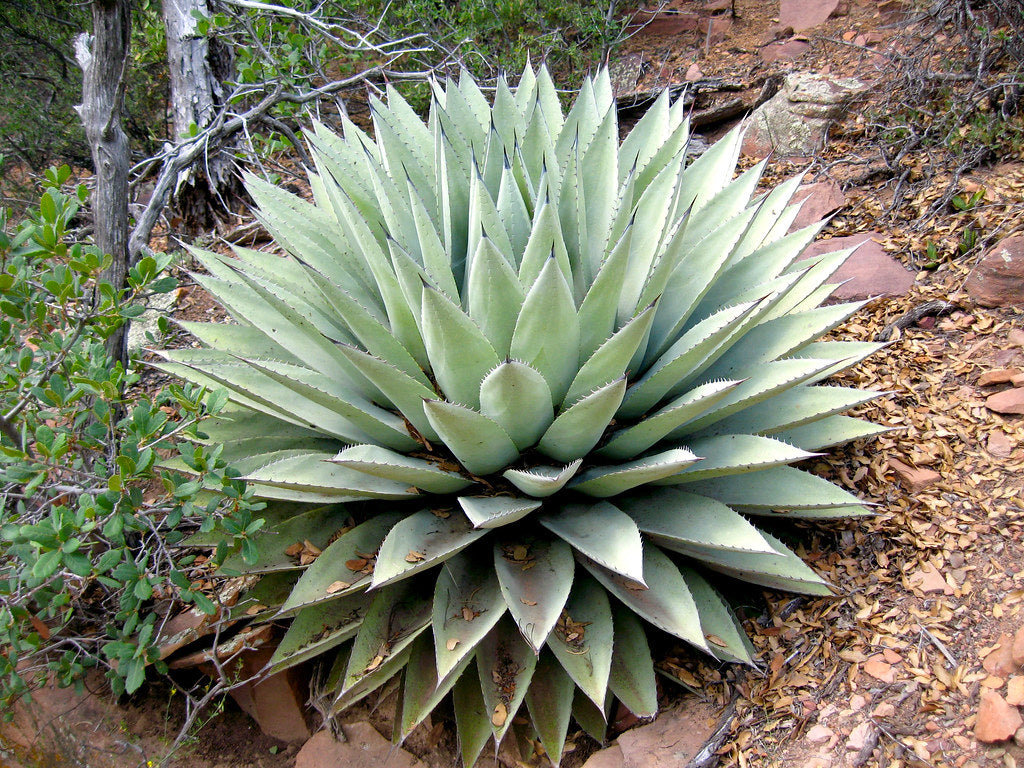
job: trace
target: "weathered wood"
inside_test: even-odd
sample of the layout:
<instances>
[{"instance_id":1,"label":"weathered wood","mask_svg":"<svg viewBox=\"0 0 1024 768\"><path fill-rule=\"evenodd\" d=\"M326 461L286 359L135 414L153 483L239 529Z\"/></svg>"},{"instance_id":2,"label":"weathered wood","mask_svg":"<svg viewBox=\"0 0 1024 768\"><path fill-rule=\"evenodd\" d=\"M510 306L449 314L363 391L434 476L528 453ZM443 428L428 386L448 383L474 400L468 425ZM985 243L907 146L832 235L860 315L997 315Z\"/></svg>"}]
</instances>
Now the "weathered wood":
<instances>
[{"instance_id":1,"label":"weathered wood","mask_svg":"<svg viewBox=\"0 0 1024 768\"><path fill-rule=\"evenodd\" d=\"M227 99L224 82L232 77L233 57L229 46L197 33L197 15L210 16L209 0L163 0L162 6L165 23L174 132L176 139L189 135L191 129L201 131L217 119ZM187 229L197 231L214 225L213 210L219 198L223 201L237 193L237 178L232 166L230 155L216 146L206 153L202 163L195 164L177 180L176 201Z\"/></svg>"},{"instance_id":2,"label":"weathered wood","mask_svg":"<svg viewBox=\"0 0 1024 768\"><path fill-rule=\"evenodd\" d=\"M129 0L92 0L93 34L91 40L83 34L76 42L76 56L83 71L83 103L77 108L90 146L95 174L95 188L92 199L95 226L94 241L99 249L112 256L112 264L101 274L101 279L111 283L117 291L126 286L129 263L128 248L128 195L129 143L123 128L125 78L129 57L131 13ZM122 328L107 340L107 348L114 360L126 361L126 329Z\"/></svg>"}]
</instances>

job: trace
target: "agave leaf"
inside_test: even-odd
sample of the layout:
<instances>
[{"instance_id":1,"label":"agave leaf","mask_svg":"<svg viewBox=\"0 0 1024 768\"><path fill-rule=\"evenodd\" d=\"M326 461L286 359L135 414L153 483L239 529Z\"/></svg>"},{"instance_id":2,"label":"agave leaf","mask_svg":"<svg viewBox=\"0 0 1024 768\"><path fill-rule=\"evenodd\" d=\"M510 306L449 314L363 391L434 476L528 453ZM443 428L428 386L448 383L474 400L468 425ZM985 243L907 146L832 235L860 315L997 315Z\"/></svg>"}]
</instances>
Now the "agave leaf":
<instances>
[{"instance_id":1,"label":"agave leaf","mask_svg":"<svg viewBox=\"0 0 1024 768\"><path fill-rule=\"evenodd\" d=\"M605 707L596 706L582 691L577 690L574 696L572 711L573 718L580 727L597 742L602 745L606 743L608 716L610 708L610 697Z\"/></svg>"},{"instance_id":2,"label":"agave leaf","mask_svg":"<svg viewBox=\"0 0 1024 768\"><path fill-rule=\"evenodd\" d=\"M425 593L420 586L408 581L404 581L381 589L373 596L354 641L345 674L341 693L342 697L367 677L374 674L388 659L408 649L417 636L429 627L431 612L431 596Z\"/></svg>"},{"instance_id":3,"label":"agave leaf","mask_svg":"<svg viewBox=\"0 0 1024 768\"><path fill-rule=\"evenodd\" d=\"M526 695L526 702L532 721L536 728L545 751L555 766L559 765L572 712L572 705L575 687L572 680L549 652L544 651L539 658L534 676Z\"/></svg>"},{"instance_id":4,"label":"agave leaf","mask_svg":"<svg viewBox=\"0 0 1024 768\"><path fill-rule=\"evenodd\" d=\"M695 244L710 234L715 228L732 219L745 210L760 181L768 161L766 158L743 173L737 178L728 182L724 188L708 200L703 206L695 205L695 210L700 210L700 216L693 216L693 221L686 234L689 242ZM737 234L742 235L744 230L740 229Z\"/></svg>"},{"instance_id":5,"label":"agave leaf","mask_svg":"<svg viewBox=\"0 0 1024 768\"><path fill-rule=\"evenodd\" d=\"M358 702L374 691L383 687L402 670L407 663L410 655L410 645L404 645L401 649L388 655L376 668L366 673L350 686L340 690L340 682L346 672L344 668L335 675L333 666L328 682L335 681L334 685L325 686L327 690L337 691L334 699L331 704L330 714L335 715ZM349 642L341 646L335 665L348 661L348 654L352 651ZM414 639L420 632L416 632L410 640Z\"/></svg>"},{"instance_id":6,"label":"agave leaf","mask_svg":"<svg viewBox=\"0 0 1024 768\"><path fill-rule=\"evenodd\" d=\"M835 328L867 303L863 301L822 307L804 312L786 315L760 324L752 329L727 352L708 372L713 376L737 378L753 372L761 363L787 356L806 344Z\"/></svg>"},{"instance_id":7,"label":"agave leaf","mask_svg":"<svg viewBox=\"0 0 1024 768\"><path fill-rule=\"evenodd\" d=\"M812 595L829 596L833 594L829 585L797 556L776 539L763 531L762 535L775 550L775 554L744 553L717 549L704 549L699 552L690 547L678 548L668 542L661 542L664 547L675 549L697 559L705 566L738 579L770 588Z\"/></svg>"},{"instance_id":8,"label":"agave leaf","mask_svg":"<svg viewBox=\"0 0 1024 768\"><path fill-rule=\"evenodd\" d=\"M616 329L617 308L627 268L634 228L631 221L602 264L579 308L579 322L581 331L580 348L580 360L588 359L613 333Z\"/></svg>"},{"instance_id":9,"label":"agave leaf","mask_svg":"<svg viewBox=\"0 0 1024 768\"><path fill-rule=\"evenodd\" d=\"M782 509L862 506L864 502L827 480L789 466L779 466L748 474L714 478L688 485L687 490L716 499L734 508Z\"/></svg>"},{"instance_id":10,"label":"agave leaf","mask_svg":"<svg viewBox=\"0 0 1024 768\"><path fill-rule=\"evenodd\" d=\"M527 364L511 360L507 360L486 375L480 387L481 412L495 421L509 436L520 451L525 450L535 444L549 427L554 419L550 390L544 378L538 371Z\"/></svg>"},{"instance_id":11,"label":"agave leaf","mask_svg":"<svg viewBox=\"0 0 1024 768\"><path fill-rule=\"evenodd\" d=\"M582 244L581 262L585 265L584 276L590 279L596 273L604 256L618 189L618 140L617 115L615 109L607 109L591 144L584 155L580 170L582 185L587 192L586 229L589 237L588 241Z\"/></svg>"},{"instance_id":12,"label":"agave leaf","mask_svg":"<svg viewBox=\"0 0 1024 768\"><path fill-rule=\"evenodd\" d=\"M245 349L250 356L265 359L273 359L298 364L302 362L290 352L257 329L247 324L204 323L181 320L175 320L176 324L195 337L206 346L223 351Z\"/></svg>"},{"instance_id":13,"label":"agave leaf","mask_svg":"<svg viewBox=\"0 0 1024 768\"><path fill-rule=\"evenodd\" d=\"M522 499L509 496L483 496L473 497L461 496L458 500L463 510L475 528L485 529L498 527L518 521L541 506L541 502L530 499Z\"/></svg>"},{"instance_id":14,"label":"agave leaf","mask_svg":"<svg viewBox=\"0 0 1024 768\"><path fill-rule=\"evenodd\" d=\"M297 570L272 572L261 577L253 586L242 593L235 604L231 606L228 615L228 621L249 620L255 623L263 621L275 614L287 598L301 573ZM184 543L191 546L190 539L186 539ZM218 532L217 537L224 535Z\"/></svg>"},{"instance_id":15,"label":"agave leaf","mask_svg":"<svg viewBox=\"0 0 1024 768\"><path fill-rule=\"evenodd\" d=\"M620 494L635 487L663 479L678 477L679 472L699 461L701 466L705 465L699 456L684 448L676 448L615 466L594 467L579 475L570 482L569 487L590 496L607 497Z\"/></svg>"},{"instance_id":16,"label":"agave leaf","mask_svg":"<svg viewBox=\"0 0 1024 768\"><path fill-rule=\"evenodd\" d=\"M639 584L644 584L642 569L642 546L640 532L629 516L607 501L593 504L568 504L539 519L540 524L547 528L580 552L607 569L614 571Z\"/></svg>"},{"instance_id":17,"label":"agave leaf","mask_svg":"<svg viewBox=\"0 0 1024 768\"><path fill-rule=\"evenodd\" d=\"M813 381L825 370L833 367L830 361L807 358L793 358L768 362L761 365L757 376L744 380L702 415L674 430L670 435L671 439L698 433L716 422L753 405L766 401L777 394L800 384Z\"/></svg>"},{"instance_id":18,"label":"agave leaf","mask_svg":"<svg viewBox=\"0 0 1024 768\"><path fill-rule=\"evenodd\" d=\"M612 606L614 641L609 680L609 690L638 718L649 718L654 716L658 711L657 690L653 662L643 625L632 611L617 603Z\"/></svg>"},{"instance_id":19,"label":"agave leaf","mask_svg":"<svg viewBox=\"0 0 1024 768\"><path fill-rule=\"evenodd\" d=\"M627 367L646 337L654 316L654 307L650 306L631 319L595 351L583 364L569 386L562 406L568 408L580 399L596 389L625 375Z\"/></svg>"},{"instance_id":20,"label":"agave leaf","mask_svg":"<svg viewBox=\"0 0 1024 768\"><path fill-rule=\"evenodd\" d=\"M569 545L559 539L513 539L494 546L494 563L505 602L521 633L534 651L538 653L556 623L569 594L573 578L574 566L572 551Z\"/></svg>"},{"instance_id":21,"label":"agave leaf","mask_svg":"<svg viewBox=\"0 0 1024 768\"><path fill-rule=\"evenodd\" d=\"M527 470L510 469L503 472L503 477L524 493L535 498L542 498L550 496L562 489L577 472L582 463L582 459L578 459L563 467L557 466L535 466Z\"/></svg>"},{"instance_id":22,"label":"agave leaf","mask_svg":"<svg viewBox=\"0 0 1024 768\"><path fill-rule=\"evenodd\" d=\"M625 390L625 377L608 384L583 398L557 416L536 446L540 452L558 461L570 462L584 456L598 443L622 401Z\"/></svg>"},{"instance_id":23,"label":"agave leaf","mask_svg":"<svg viewBox=\"0 0 1024 768\"><path fill-rule=\"evenodd\" d=\"M292 621L270 660L267 674L273 674L301 663L335 647L356 634L371 602L365 594L358 593L349 595L330 602L301 609Z\"/></svg>"},{"instance_id":24,"label":"agave leaf","mask_svg":"<svg viewBox=\"0 0 1024 768\"><path fill-rule=\"evenodd\" d=\"M499 356L508 356L514 328L525 296L516 273L489 238L483 237L479 241L471 263L467 288L469 317L475 322Z\"/></svg>"},{"instance_id":25,"label":"agave leaf","mask_svg":"<svg viewBox=\"0 0 1024 768\"><path fill-rule=\"evenodd\" d=\"M429 715L452 688L472 659L470 655L465 656L447 677L439 679L434 661L433 644L427 632L417 637L411 647L409 659L405 667L402 701L396 736L400 743Z\"/></svg>"},{"instance_id":26,"label":"agave leaf","mask_svg":"<svg viewBox=\"0 0 1024 768\"><path fill-rule=\"evenodd\" d=\"M471 673L458 676L453 689L453 705L463 766L474 766L492 732L491 718L493 713L488 712L481 689L481 683L477 676Z\"/></svg>"},{"instance_id":27,"label":"agave leaf","mask_svg":"<svg viewBox=\"0 0 1024 768\"><path fill-rule=\"evenodd\" d=\"M402 519L403 514L399 512L381 512L344 533L324 549L323 553L305 570L281 609L283 614L303 607L337 599L351 593L365 589L369 584L374 558L389 530Z\"/></svg>"},{"instance_id":28,"label":"agave leaf","mask_svg":"<svg viewBox=\"0 0 1024 768\"><path fill-rule=\"evenodd\" d=\"M507 610L496 575L487 557L472 557L466 553L461 553L446 561L435 584L432 615L437 677L445 679L466 660L472 658L479 643Z\"/></svg>"},{"instance_id":29,"label":"agave leaf","mask_svg":"<svg viewBox=\"0 0 1024 768\"><path fill-rule=\"evenodd\" d=\"M721 435L696 439L689 442L689 447L703 457L699 464L687 468L661 482L668 483L684 483L729 475L735 475L799 461L818 455L804 451L772 438L753 435Z\"/></svg>"},{"instance_id":30,"label":"agave leaf","mask_svg":"<svg viewBox=\"0 0 1024 768\"><path fill-rule=\"evenodd\" d=\"M635 418L647 413L664 397L697 374L713 360L713 356L737 338L755 315L759 307L759 302L749 302L720 310L703 321L686 333L667 350L626 393L620 413L624 417Z\"/></svg>"},{"instance_id":31,"label":"agave leaf","mask_svg":"<svg viewBox=\"0 0 1024 768\"><path fill-rule=\"evenodd\" d=\"M875 510L867 506L850 506L846 507L799 507L788 510L755 508L743 508L744 512L751 515L757 515L766 517L816 520L845 519L859 517L872 517L878 514Z\"/></svg>"},{"instance_id":32,"label":"agave leaf","mask_svg":"<svg viewBox=\"0 0 1024 768\"><path fill-rule=\"evenodd\" d=\"M333 463L372 475L414 486L426 492L437 494L453 493L469 486L475 482L455 472L444 468L433 462L398 453L376 445L359 445L346 448L331 459Z\"/></svg>"},{"instance_id":33,"label":"agave leaf","mask_svg":"<svg viewBox=\"0 0 1024 768\"><path fill-rule=\"evenodd\" d=\"M892 430L892 428L874 424L866 421L847 416L833 415L808 424L775 433L774 437L792 444L805 450L816 451L833 446L876 436Z\"/></svg>"},{"instance_id":34,"label":"agave leaf","mask_svg":"<svg viewBox=\"0 0 1024 768\"><path fill-rule=\"evenodd\" d=\"M691 594L677 567L672 562L657 546L649 545L644 548L643 572L647 588L606 569L584 557L579 558L581 563L609 592L646 621L704 651L708 651L700 626L698 610Z\"/></svg>"},{"instance_id":35,"label":"agave leaf","mask_svg":"<svg viewBox=\"0 0 1024 768\"><path fill-rule=\"evenodd\" d=\"M433 429L457 458L466 470L475 475L487 475L500 469L518 458L519 452L515 444L504 430L492 419L472 409L452 403L436 400L424 400L423 409Z\"/></svg>"},{"instance_id":36,"label":"agave leaf","mask_svg":"<svg viewBox=\"0 0 1024 768\"><path fill-rule=\"evenodd\" d=\"M471 255L475 253L479 238L488 237L492 239L497 249L511 265L514 261L511 242L499 216L491 190L496 191L504 160L504 149L499 137L492 131L489 135L488 147L487 151L491 166L490 174L493 178L485 180L488 174L488 169L486 163L483 170L484 177L479 169L471 176L469 190L468 249L467 253Z\"/></svg>"},{"instance_id":37,"label":"agave leaf","mask_svg":"<svg viewBox=\"0 0 1024 768\"><path fill-rule=\"evenodd\" d=\"M397 450L415 450L419 444L410 434L401 418L367 401L360 402L329 378L311 369L280 362L245 359L246 363L283 386L290 391L347 420L375 441Z\"/></svg>"},{"instance_id":38,"label":"agave leaf","mask_svg":"<svg viewBox=\"0 0 1024 768\"><path fill-rule=\"evenodd\" d=\"M572 281L572 271L556 208L547 199L538 208L534 218L531 232L520 263L518 276L521 284L525 286L532 286L550 258L554 257L567 282Z\"/></svg>"},{"instance_id":39,"label":"agave leaf","mask_svg":"<svg viewBox=\"0 0 1024 768\"><path fill-rule=\"evenodd\" d=\"M385 395L420 434L430 440L436 441L440 439L424 412L423 401L437 398L437 394L432 390L388 363L360 349L343 345L338 348L362 375Z\"/></svg>"},{"instance_id":40,"label":"agave leaf","mask_svg":"<svg viewBox=\"0 0 1024 768\"><path fill-rule=\"evenodd\" d=\"M526 296L519 314L511 342L511 356L532 366L544 377L551 391L553 405L561 402L578 367L580 328L571 290L554 259L549 259Z\"/></svg>"},{"instance_id":41,"label":"agave leaf","mask_svg":"<svg viewBox=\"0 0 1024 768\"><path fill-rule=\"evenodd\" d=\"M494 348L477 325L457 306L436 290L424 286L422 298L422 323L424 330L423 336L434 375L441 389L449 400L462 403L474 408L479 407L479 386L486 374L501 362Z\"/></svg>"},{"instance_id":42,"label":"agave leaf","mask_svg":"<svg viewBox=\"0 0 1024 768\"><path fill-rule=\"evenodd\" d=\"M497 202L497 213L509 237L513 258L523 253L531 233L531 218L525 201L521 193L512 168L507 157L505 157L499 187Z\"/></svg>"},{"instance_id":43,"label":"agave leaf","mask_svg":"<svg viewBox=\"0 0 1024 768\"><path fill-rule=\"evenodd\" d=\"M320 453L303 453L275 460L248 473L243 479L247 481L274 487L323 495L335 495L351 498L402 499L417 495L417 491L405 484L371 476L329 463L333 455Z\"/></svg>"},{"instance_id":44,"label":"agave leaf","mask_svg":"<svg viewBox=\"0 0 1024 768\"><path fill-rule=\"evenodd\" d=\"M537 107L543 117L551 136L559 135L563 126L563 116L559 95L546 66L541 66L537 73Z\"/></svg>"},{"instance_id":45,"label":"agave leaf","mask_svg":"<svg viewBox=\"0 0 1024 768\"><path fill-rule=\"evenodd\" d=\"M652 105L646 110L641 118L632 128L621 144L619 151L620 162L618 183L622 184L631 167L644 167L660 146L669 136L672 130L669 114L670 98L669 91L665 88Z\"/></svg>"},{"instance_id":46,"label":"agave leaf","mask_svg":"<svg viewBox=\"0 0 1024 768\"><path fill-rule=\"evenodd\" d=\"M548 646L565 670L580 689L598 706L602 706L606 695L612 660L613 630L612 615L607 593L596 581L584 575L576 579L572 591L559 620L547 641Z\"/></svg>"},{"instance_id":47,"label":"agave leaf","mask_svg":"<svg viewBox=\"0 0 1024 768\"><path fill-rule=\"evenodd\" d=\"M474 530L470 522L462 515L449 513L445 516L434 513L438 510L422 510L405 518L394 526L381 544L374 569L371 588L376 589L390 583L407 577L446 560L466 547L481 536L485 531Z\"/></svg>"},{"instance_id":48,"label":"agave leaf","mask_svg":"<svg viewBox=\"0 0 1024 768\"><path fill-rule=\"evenodd\" d=\"M682 565L679 570L698 607L702 629L708 648L715 657L726 661L752 664L754 649L742 627L731 609L712 586L696 570Z\"/></svg>"},{"instance_id":49,"label":"agave leaf","mask_svg":"<svg viewBox=\"0 0 1024 768\"><path fill-rule=\"evenodd\" d=\"M698 386L677 398L649 417L629 427L613 432L608 442L595 453L603 458L620 460L642 453L674 430L700 415L723 398L741 382L735 381L720 381Z\"/></svg>"},{"instance_id":50,"label":"agave leaf","mask_svg":"<svg viewBox=\"0 0 1024 768\"><path fill-rule=\"evenodd\" d=\"M481 642L477 654L479 681L484 704L496 745L500 744L523 700L530 685L537 663L536 651L525 643L512 621L504 617Z\"/></svg>"},{"instance_id":51,"label":"agave leaf","mask_svg":"<svg viewBox=\"0 0 1024 768\"><path fill-rule=\"evenodd\" d=\"M732 171L736 166L746 127L740 125L733 129L725 136L716 142L705 152L686 168L681 180L684 198L694 200L693 207L695 212L700 210L732 180Z\"/></svg>"},{"instance_id":52,"label":"agave leaf","mask_svg":"<svg viewBox=\"0 0 1024 768\"><path fill-rule=\"evenodd\" d=\"M458 289L452 271L452 265L434 221L429 214L417 188L410 181L408 185L410 207L417 233L417 243L420 259L420 264L441 291L452 300L458 295ZM419 304L419 291L417 290L417 308Z\"/></svg>"},{"instance_id":53,"label":"agave leaf","mask_svg":"<svg viewBox=\"0 0 1024 768\"><path fill-rule=\"evenodd\" d=\"M733 254L733 258L738 262L762 246L775 241L788 232L800 208L800 205L790 205L791 199L803 181L804 175L800 173L780 184L750 207L756 208L756 215L744 233Z\"/></svg>"},{"instance_id":54,"label":"agave leaf","mask_svg":"<svg viewBox=\"0 0 1024 768\"><path fill-rule=\"evenodd\" d=\"M826 416L841 412L877 397L881 393L865 390L834 386L811 386L801 385L782 392L768 400L751 406L713 424L706 430L706 434L743 433L753 433L768 434L817 421Z\"/></svg>"}]
</instances>

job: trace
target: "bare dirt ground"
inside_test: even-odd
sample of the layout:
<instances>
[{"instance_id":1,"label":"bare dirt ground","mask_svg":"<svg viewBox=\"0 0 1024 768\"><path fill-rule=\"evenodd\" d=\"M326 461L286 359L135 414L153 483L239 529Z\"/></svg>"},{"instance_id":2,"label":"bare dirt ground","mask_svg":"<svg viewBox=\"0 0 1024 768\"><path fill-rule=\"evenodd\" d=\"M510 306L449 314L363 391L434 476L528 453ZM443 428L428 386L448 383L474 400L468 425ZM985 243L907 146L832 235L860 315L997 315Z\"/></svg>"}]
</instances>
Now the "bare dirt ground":
<instances>
[{"instance_id":1,"label":"bare dirt ground","mask_svg":"<svg viewBox=\"0 0 1024 768\"><path fill-rule=\"evenodd\" d=\"M805 161L772 160L765 184L806 171L809 180L832 179L843 185L849 202L823 233L827 237L874 230L885 233L883 247L918 275L914 288L905 296L875 300L836 333L846 338L871 339L885 326L924 302L942 298L957 305L952 315L905 328L887 348L844 374L841 383L890 393L860 408L863 417L894 428L876 440L835 450L810 466L877 505L877 516L844 523L816 523L787 528L801 555L836 587L836 598L807 599L776 593L746 595L748 626L758 652L756 669L713 665L683 647L660 648L664 707L695 701L702 732L732 705L726 737L717 750L717 766L815 768L934 766L956 768L1017 765L1024 753L1012 740L995 746L979 744L973 733L981 690L1009 691L1019 670L1004 662L1010 639L1024 624L1024 417L999 415L985 407L985 398L1001 387L978 383L985 371L1024 366L1024 318L1020 308L983 309L974 305L962 287L981 254L980 245L962 256L957 249L968 226L989 243L1020 228L1024 219L1024 164L1013 160L981 170L958 182L965 194L985 190L979 205L966 212L946 206L923 217L944 192L938 184L905 194L891 174L871 174L878 153L865 136L864 115L885 99L885 45L900 29L870 0L850 3L847 13L803 33L809 49L796 59L764 63L757 50L773 36L778 4L739 0L720 41L701 31L635 35L614 56L640 56L638 90L682 83L695 65L702 76L739 83L750 98L773 76L796 70L851 75L876 83L866 105L835 127L823 153ZM182 719L169 688L153 685L144 695L96 714L90 704L59 696L37 710L38 737L28 753L0 750L0 765L46 765L55 745L70 765L150 766L159 764ZM164 764L205 768L292 768L297 749L263 735L231 701ZM454 737L443 711L415 732L405 747L435 768L457 765ZM387 736L389 701L383 700L346 714L346 722L369 720ZM201 318L215 310L197 290L185 290L178 303L181 314ZM600 746L578 733L563 765L578 766ZM511 767L547 765L545 758L527 750L503 753L499 763ZM938 476L913 487L893 469L892 459ZM67 725L49 729L61 712L63 724L83 724L76 739L67 739ZM925 270L927 243L934 243L941 262ZM678 713L665 719L680 731L691 727ZM692 10L699 2L674 0L669 9ZM633 724L625 720L612 728L611 738ZM874 42L855 40L874 32Z\"/></svg>"}]
</instances>

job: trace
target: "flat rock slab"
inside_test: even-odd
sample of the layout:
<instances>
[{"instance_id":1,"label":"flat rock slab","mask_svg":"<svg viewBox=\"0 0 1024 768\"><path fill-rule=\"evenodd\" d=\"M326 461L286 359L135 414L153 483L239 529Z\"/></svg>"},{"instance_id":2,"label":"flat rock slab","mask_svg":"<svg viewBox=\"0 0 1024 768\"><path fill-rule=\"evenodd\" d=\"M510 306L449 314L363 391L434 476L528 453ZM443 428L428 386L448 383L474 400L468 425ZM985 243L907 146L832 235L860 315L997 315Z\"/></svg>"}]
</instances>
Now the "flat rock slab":
<instances>
[{"instance_id":1,"label":"flat rock slab","mask_svg":"<svg viewBox=\"0 0 1024 768\"><path fill-rule=\"evenodd\" d=\"M710 704L693 698L685 701L678 707L660 713L654 722L622 733L614 744L593 754L582 768L680 768L687 765L698 753L714 732L722 713L720 709Z\"/></svg>"},{"instance_id":2,"label":"flat rock slab","mask_svg":"<svg viewBox=\"0 0 1024 768\"><path fill-rule=\"evenodd\" d=\"M846 198L839 184L833 181L825 181L800 186L791 200L791 204L804 201L789 231L792 232L819 221L846 205Z\"/></svg>"},{"instance_id":3,"label":"flat rock slab","mask_svg":"<svg viewBox=\"0 0 1024 768\"><path fill-rule=\"evenodd\" d=\"M877 241L883 239L882 233L870 232L849 236L816 241L806 250L801 258L806 258L859 246L829 281L842 284L830 295L831 299L849 301L881 296L904 295L913 285L916 277L891 256L885 252Z\"/></svg>"},{"instance_id":4,"label":"flat rock slab","mask_svg":"<svg viewBox=\"0 0 1024 768\"><path fill-rule=\"evenodd\" d=\"M965 290L979 304L986 307L1024 307L1024 236L1013 236L1001 240L985 254L965 284Z\"/></svg>"},{"instance_id":5,"label":"flat rock slab","mask_svg":"<svg viewBox=\"0 0 1024 768\"><path fill-rule=\"evenodd\" d=\"M784 26L791 26L795 31L799 31L815 27L825 22L839 8L840 0L780 0L779 23Z\"/></svg>"},{"instance_id":6,"label":"flat rock slab","mask_svg":"<svg viewBox=\"0 0 1024 768\"><path fill-rule=\"evenodd\" d=\"M308 740L296 755L295 768L426 768L425 764L406 751L396 747L383 737L366 721L341 726L347 741L339 741L328 731L321 731Z\"/></svg>"}]
</instances>

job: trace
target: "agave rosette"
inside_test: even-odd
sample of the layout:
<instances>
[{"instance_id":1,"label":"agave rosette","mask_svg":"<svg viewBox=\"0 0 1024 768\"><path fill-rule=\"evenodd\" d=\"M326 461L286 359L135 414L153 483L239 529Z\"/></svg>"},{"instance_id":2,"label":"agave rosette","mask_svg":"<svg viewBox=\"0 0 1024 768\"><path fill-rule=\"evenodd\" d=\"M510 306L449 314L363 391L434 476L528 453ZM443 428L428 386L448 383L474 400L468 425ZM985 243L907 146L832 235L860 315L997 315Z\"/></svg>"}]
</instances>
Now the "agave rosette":
<instances>
[{"instance_id":1,"label":"agave rosette","mask_svg":"<svg viewBox=\"0 0 1024 768\"><path fill-rule=\"evenodd\" d=\"M549 756L560 756L570 718L599 733L612 696L642 718L658 708L647 629L654 626L723 661L750 661L750 645L736 617L708 578L720 574L769 588L828 595L828 585L781 542L756 526L758 517L829 518L866 513L858 497L791 465L821 449L881 431L840 413L875 394L820 382L878 348L876 344L817 340L861 305L820 306L847 251L797 260L822 224L788 233L799 206L790 204L797 179L755 197L763 163L733 179L742 134L735 130L687 165L688 123L683 104L663 94L622 142L607 73L587 80L566 116L547 71L526 69L515 91L499 80L492 106L469 76L435 85L426 123L393 91L372 104L374 139L346 119L342 138L317 124L308 137L314 164L311 204L254 178L248 184L261 221L287 253L283 257L238 247L233 258L195 250L207 273L195 277L228 311L236 323L184 323L203 348L164 352L163 368L191 381L227 389L234 405L204 428L261 496L273 500L254 566L234 555L225 568L266 574L239 607L259 605L260 617L294 617L273 658L273 671L331 652L328 685L337 712L403 672L396 734L401 740L451 691L464 763L472 766L489 737L499 743L523 704ZM297 541L323 551L306 567L294 558Z\"/></svg>"}]
</instances>

